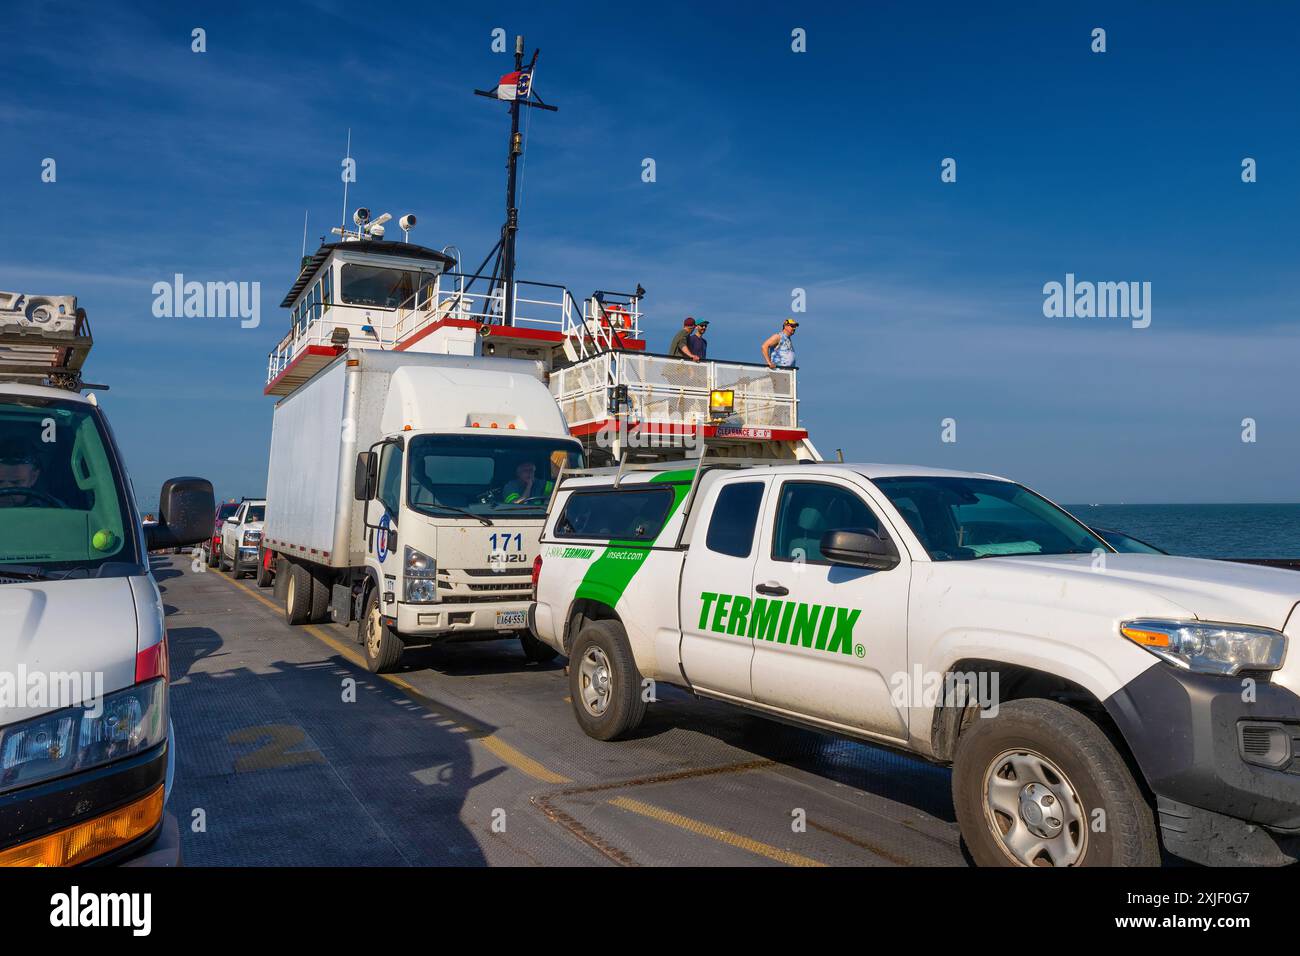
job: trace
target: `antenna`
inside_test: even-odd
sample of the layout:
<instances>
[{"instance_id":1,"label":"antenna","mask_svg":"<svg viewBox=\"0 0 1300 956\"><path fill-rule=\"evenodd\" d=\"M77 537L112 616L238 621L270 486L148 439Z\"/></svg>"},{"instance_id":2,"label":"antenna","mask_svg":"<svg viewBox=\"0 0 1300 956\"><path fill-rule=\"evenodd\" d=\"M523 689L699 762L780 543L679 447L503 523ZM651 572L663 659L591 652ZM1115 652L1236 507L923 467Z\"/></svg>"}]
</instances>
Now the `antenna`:
<instances>
[{"instance_id":1,"label":"antenna","mask_svg":"<svg viewBox=\"0 0 1300 956\"><path fill-rule=\"evenodd\" d=\"M305 259L306 258L305 254L307 238L307 232L308 210L304 209L304 224L303 231L302 252L301 257Z\"/></svg>"},{"instance_id":2,"label":"antenna","mask_svg":"<svg viewBox=\"0 0 1300 956\"><path fill-rule=\"evenodd\" d=\"M476 272L480 272L495 255L497 259L492 276L494 285L499 274L503 290L502 324L508 326L514 325L514 275L516 260L516 239L518 228L517 185L517 163L522 150L521 135L519 129L520 106L556 112L557 107L544 103L534 90L532 80L539 52L535 49L530 62L524 66L524 36L518 35L515 42L514 71L502 77L494 91L474 90L475 95L509 103L511 126L508 154L508 175L506 201L506 220L501 231L501 237Z\"/></svg>"},{"instance_id":3,"label":"antenna","mask_svg":"<svg viewBox=\"0 0 1300 956\"><path fill-rule=\"evenodd\" d=\"M341 220L341 228L346 231L347 213L348 175L343 176L344 183L343 200ZM347 144L346 159L351 161L350 150L350 145L351 131L349 127L347 135ZM350 167L347 172L351 172Z\"/></svg>"}]
</instances>

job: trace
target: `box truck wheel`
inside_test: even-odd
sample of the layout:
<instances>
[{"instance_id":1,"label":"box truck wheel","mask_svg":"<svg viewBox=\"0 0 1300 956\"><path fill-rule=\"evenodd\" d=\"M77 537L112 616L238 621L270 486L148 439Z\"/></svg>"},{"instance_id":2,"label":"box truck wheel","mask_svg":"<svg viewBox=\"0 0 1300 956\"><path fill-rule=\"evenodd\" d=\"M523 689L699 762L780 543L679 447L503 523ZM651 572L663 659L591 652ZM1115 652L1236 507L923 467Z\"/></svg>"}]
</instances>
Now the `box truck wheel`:
<instances>
[{"instance_id":1,"label":"box truck wheel","mask_svg":"<svg viewBox=\"0 0 1300 956\"><path fill-rule=\"evenodd\" d=\"M268 560L267 552L263 549L259 549L258 563L255 578L256 585L260 588L267 588L272 586L273 582L273 574L271 568L267 566ZM272 555L271 560L275 560Z\"/></svg>"},{"instance_id":2,"label":"box truck wheel","mask_svg":"<svg viewBox=\"0 0 1300 956\"><path fill-rule=\"evenodd\" d=\"M977 717L958 739L952 782L954 803L961 833L973 860L980 866L1155 866L1161 861L1152 809L1120 754L1099 726L1081 712L1047 699L1024 699L1001 704L995 717Z\"/></svg>"},{"instance_id":3,"label":"box truck wheel","mask_svg":"<svg viewBox=\"0 0 1300 956\"><path fill-rule=\"evenodd\" d=\"M379 590L376 588L371 590L366 602L365 611L359 623L359 630L368 668L373 673L381 673L393 670L400 661L404 647L401 641L384 622L380 611L379 600Z\"/></svg>"},{"instance_id":4,"label":"box truck wheel","mask_svg":"<svg viewBox=\"0 0 1300 956\"><path fill-rule=\"evenodd\" d=\"M318 569L311 569L311 592L310 621L315 624L329 621L329 606L331 594L331 584L329 572Z\"/></svg>"},{"instance_id":5,"label":"box truck wheel","mask_svg":"<svg viewBox=\"0 0 1300 956\"><path fill-rule=\"evenodd\" d=\"M644 718L646 703L642 695L641 679L623 628L617 621L602 620L586 623L574 643L569 658L569 679L571 700L578 723L589 736L601 740L614 740L634 730Z\"/></svg>"},{"instance_id":6,"label":"box truck wheel","mask_svg":"<svg viewBox=\"0 0 1300 956\"><path fill-rule=\"evenodd\" d=\"M299 563L286 560L287 578L285 592L285 619L288 624L295 625L308 623L310 613L313 582L309 571Z\"/></svg>"},{"instance_id":7,"label":"box truck wheel","mask_svg":"<svg viewBox=\"0 0 1300 956\"><path fill-rule=\"evenodd\" d=\"M534 663L548 663L557 656L558 652L550 646L536 638L529 631L520 631L519 638L523 651L528 661Z\"/></svg>"}]
</instances>

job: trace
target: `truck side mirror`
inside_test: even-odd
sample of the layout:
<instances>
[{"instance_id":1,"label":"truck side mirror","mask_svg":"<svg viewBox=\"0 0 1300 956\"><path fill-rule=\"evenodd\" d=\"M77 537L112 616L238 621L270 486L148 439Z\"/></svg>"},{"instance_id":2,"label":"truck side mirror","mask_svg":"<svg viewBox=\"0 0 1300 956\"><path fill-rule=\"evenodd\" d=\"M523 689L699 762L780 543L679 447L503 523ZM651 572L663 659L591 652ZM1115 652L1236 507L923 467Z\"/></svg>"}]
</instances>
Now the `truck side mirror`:
<instances>
[{"instance_id":1,"label":"truck side mirror","mask_svg":"<svg viewBox=\"0 0 1300 956\"><path fill-rule=\"evenodd\" d=\"M900 564L900 556L896 547L891 540L883 538L872 529L857 530L834 530L826 532L820 540L819 547L823 556L833 564L865 568L873 570L888 570Z\"/></svg>"},{"instance_id":2,"label":"truck side mirror","mask_svg":"<svg viewBox=\"0 0 1300 956\"><path fill-rule=\"evenodd\" d=\"M361 501L367 501L374 498L376 487L378 454L372 451L366 451L357 454L354 476L354 500Z\"/></svg>"},{"instance_id":3,"label":"truck side mirror","mask_svg":"<svg viewBox=\"0 0 1300 956\"><path fill-rule=\"evenodd\" d=\"M164 482L160 494L157 524L146 528L147 550L192 545L208 538L214 526L216 509L213 487L210 481L195 477L177 477Z\"/></svg>"}]
</instances>

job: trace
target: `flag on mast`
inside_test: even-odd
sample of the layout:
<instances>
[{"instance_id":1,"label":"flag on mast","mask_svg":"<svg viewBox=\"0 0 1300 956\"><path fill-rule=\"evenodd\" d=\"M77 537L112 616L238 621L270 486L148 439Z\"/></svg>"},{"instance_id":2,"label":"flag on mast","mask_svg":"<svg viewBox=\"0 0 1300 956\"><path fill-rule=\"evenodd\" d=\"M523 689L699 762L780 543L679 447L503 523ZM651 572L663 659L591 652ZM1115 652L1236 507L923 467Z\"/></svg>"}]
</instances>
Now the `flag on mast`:
<instances>
[{"instance_id":1,"label":"flag on mast","mask_svg":"<svg viewBox=\"0 0 1300 956\"><path fill-rule=\"evenodd\" d=\"M502 76L496 89L497 98L509 101L517 99L524 100L528 99L531 80L531 73L525 70L512 72Z\"/></svg>"}]
</instances>

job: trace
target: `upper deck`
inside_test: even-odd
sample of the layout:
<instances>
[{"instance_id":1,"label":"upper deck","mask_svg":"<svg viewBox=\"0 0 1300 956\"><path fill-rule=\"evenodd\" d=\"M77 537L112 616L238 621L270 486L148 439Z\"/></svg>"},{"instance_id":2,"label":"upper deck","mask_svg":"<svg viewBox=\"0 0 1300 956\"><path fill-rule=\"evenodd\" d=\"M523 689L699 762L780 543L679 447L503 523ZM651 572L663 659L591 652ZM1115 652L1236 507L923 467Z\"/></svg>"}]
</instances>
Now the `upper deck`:
<instances>
[{"instance_id":1,"label":"upper deck","mask_svg":"<svg viewBox=\"0 0 1300 956\"><path fill-rule=\"evenodd\" d=\"M288 395L349 347L541 361L572 433L591 445L612 444L612 457L619 458L629 449L676 447L688 453L695 439L732 441L750 456L816 457L798 420L796 369L771 369L756 363L717 361L694 362L648 351L640 287L635 293L596 292L579 302L565 285L521 280L512 284L514 324L504 325L504 287L489 276L452 271L457 261L449 255L409 243L356 239L324 245L309 258L281 305L290 310L290 329L268 357L265 394ZM712 399L720 391L732 401L722 412Z\"/></svg>"}]
</instances>

